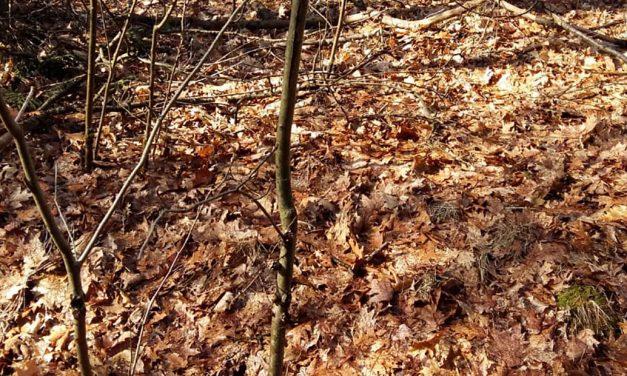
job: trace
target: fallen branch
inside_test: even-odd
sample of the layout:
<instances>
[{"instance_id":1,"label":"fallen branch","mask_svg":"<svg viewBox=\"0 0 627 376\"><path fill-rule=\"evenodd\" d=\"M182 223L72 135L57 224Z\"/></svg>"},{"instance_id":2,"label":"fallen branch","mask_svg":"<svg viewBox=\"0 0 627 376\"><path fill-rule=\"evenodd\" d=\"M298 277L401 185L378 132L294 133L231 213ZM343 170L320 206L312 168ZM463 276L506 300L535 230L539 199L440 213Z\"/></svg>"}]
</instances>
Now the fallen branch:
<instances>
[{"instance_id":1,"label":"fallen branch","mask_svg":"<svg viewBox=\"0 0 627 376\"><path fill-rule=\"evenodd\" d=\"M384 24L394 27L413 31L417 31L425 29L435 24L452 18L465 13L470 10L484 3L487 0L474 0L467 3L451 9L437 13L421 20L404 20L385 15L383 17L381 21Z\"/></svg>"},{"instance_id":2,"label":"fallen branch","mask_svg":"<svg viewBox=\"0 0 627 376\"><path fill-rule=\"evenodd\" d=\"M205 20L189 17L183 19L180 17L170 17L164 25L165 29L179 29L183 21L190 28L201 29L207 31L216 31L221 29L226 23L227 19L209 20ZM270 29L287 29L289 25L289 20L285 19L269 19L265 20L246 20L231 22L228 27L230 29L247 29L252 31ZM384 11L373 10L368 12L362 12L345 16L344 25L361 22L376 18L385 13ZM337 23L337 18L326 20L321 17L311 17L305 21L305 29L317 29L324 25L327 21ZM143 23L152 27L157 21L151 16L133 14L131 17L134 22ZM167 34L168 30L163 31Z\"/></svg>"},{"instance_id":3,"label":"fallen branch","mask_svg":"<svg viewBox=\"0 0 627 376\"><path fill-rule=\"evenodd\" d=\"M502 0L499 2L503 8L513 14L519 16L547 27L558 28L562 28L564 27L554 20L555 18L551 19L537 15L536 15L518 7L506 1ZM579 26L569 25L572 29L577 30L580 34L575 35L580 38L582 34L589 38L585 40L588 44L591 37L621 48L627 48L627 40L611 37Z\"/></svg>"},{"instance_id":4,"label":"fallen branch","mask_svg":"<svg viewBox=\"0 0 627 376\"><path fill-rule=\"evenodd\" d=\"M581 39L597 50L603 52L627 63L627 57L621 52L600 43L596 41L591 37L585 34L576 28L570 25L563 19L556 14L552 14L553 19L555 23L565 30Z\"/></svg>"},{"instance_id":5,"label":"fallen branch","mask_svg":"<svg viewBox=\"0 0 627 376\"><path fill-rule=\"evenodd\" d=\"M271 19L267 20L247 20L231 22L228 29L247 29L253 31L267 29L287 29L289 25L289 20L277 19ZM219 30L226 25L226 19L212 20L203 20L196 18L191 18L187 17L185 21L189 27L207 30ZM155 24L155 19L149 16L133 14L132 21L145 24L151 26ZM306 28L310 29L317 28L326 22L321 18L316 17L306 20ZM182 21L180 17L172 17L165 23L164 27L171 28L179 28Z\"/></svg>"}]
</instances>

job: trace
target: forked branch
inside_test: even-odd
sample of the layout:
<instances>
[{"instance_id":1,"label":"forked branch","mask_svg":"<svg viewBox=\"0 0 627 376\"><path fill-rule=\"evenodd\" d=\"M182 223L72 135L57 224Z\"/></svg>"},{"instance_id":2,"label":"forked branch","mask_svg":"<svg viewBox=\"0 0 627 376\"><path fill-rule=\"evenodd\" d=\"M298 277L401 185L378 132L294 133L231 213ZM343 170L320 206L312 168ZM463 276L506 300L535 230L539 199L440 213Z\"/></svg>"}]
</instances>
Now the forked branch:
<instances>
[{"instance_id":1,"label":"forked branch","mask_svg":"<svg viewBox=\"0 0 627 376\"><path fill-rule=\"evenodd\" d=\"M80 266L69 243L57 223L39 183L33 161L21 127L15 121L8 109L3 97L0 94L0 118L13 138L16 146L24 174L26 184L33 196L36 205L46 228L62 257L72 292L72 300L71 305L74 318L75 334L75 340L78 351L79 367L83 376L91 375L91 367L89 361L85 318L86 314L85 299L80 277Z\"/></svg>"}]
</instances>

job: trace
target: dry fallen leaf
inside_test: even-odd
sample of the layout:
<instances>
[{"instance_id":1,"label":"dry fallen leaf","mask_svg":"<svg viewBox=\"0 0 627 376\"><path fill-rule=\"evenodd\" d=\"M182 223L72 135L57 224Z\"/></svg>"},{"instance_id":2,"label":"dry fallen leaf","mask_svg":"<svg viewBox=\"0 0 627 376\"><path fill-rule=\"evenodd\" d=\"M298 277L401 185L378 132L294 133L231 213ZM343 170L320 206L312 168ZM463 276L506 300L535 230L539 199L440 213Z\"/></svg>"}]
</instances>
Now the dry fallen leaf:
<instances>
[{"instance_id":1,"label":"dry fallen leaf","mask_svg":"<svg viewBox=\"0 0 627 376\"><path fill-rule=\"evenodd\" d=\"M226 291L218 301L213 309L213 311L218 313L222 313L228 310L234 298L234 294L229 291Z\"/></svg>"},{"instance_id":2,"label":"dry fallen leaf","mask_svg":"<svg viewBox=\"0 0 627 376\"><path fill-rule=\"evenodd\" d=\"M382 280L378 279L373 279L370 284L369 294L370 296L368 302L369 304L386 303L390 302L393 298L394 294L394 289L392 284L389 280L385 279Z\"/></svg>"}]
</instances>

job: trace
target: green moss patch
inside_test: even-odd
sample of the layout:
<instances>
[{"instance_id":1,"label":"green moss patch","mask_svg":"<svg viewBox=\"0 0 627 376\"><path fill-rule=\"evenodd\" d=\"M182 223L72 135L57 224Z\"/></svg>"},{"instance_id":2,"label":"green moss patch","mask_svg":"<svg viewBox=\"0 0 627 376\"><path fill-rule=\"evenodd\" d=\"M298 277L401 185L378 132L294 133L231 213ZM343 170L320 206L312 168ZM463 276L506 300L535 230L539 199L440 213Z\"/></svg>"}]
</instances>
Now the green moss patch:
<instances>
[{"instance_id":1,"label":"green moss patch","mask_svg":"<svg viewBox=\"0 0 627 376\"><path fill-rule=\"evenodd\" d=\"M609 301L595 286L573 285L557 294L557 302L559 308L567 311L570 315L569 326L571 331L575 332L584 329L590 329L599 334L607 334L611 332L616 322L616 314L612 309Z\"/></svg>"}]
</instances>

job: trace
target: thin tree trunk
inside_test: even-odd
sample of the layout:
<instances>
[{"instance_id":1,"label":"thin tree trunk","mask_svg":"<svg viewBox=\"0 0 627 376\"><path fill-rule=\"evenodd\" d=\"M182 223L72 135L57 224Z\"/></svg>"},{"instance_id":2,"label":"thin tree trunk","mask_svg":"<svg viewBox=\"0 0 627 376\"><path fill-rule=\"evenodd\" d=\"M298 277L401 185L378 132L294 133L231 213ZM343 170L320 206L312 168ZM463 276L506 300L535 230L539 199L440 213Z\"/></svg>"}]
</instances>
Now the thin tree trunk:
<instances>
[{"instance_id":1,"label":"thin tree trunk","mask_svg":"<svg viewBox=\"0 0 627 376\"><path fill-rule=\"evenodd\" d=\"M154 88L156 56L157 38L159 32L170 16L175 6L177 1L175 0L167 9L161 21L153 26L151 42L150 57L149 81L148 93L149 97L146 124L144 143L145 147L150 132L154 107Z\"/></svg>"},{"instance_id":2,"label":"thin tree trunk","mask_svg":"<svg viewBox=\"0 0 627 376\"><path fill-rule=\"evenodd\" d=\"M85 297L80 278L80 271L81 267L74 254L70 245L57 224L38 181L33 161L24 137L24 132L11 115L2 96L0 96L0 117L9 133L13 137L24 172L26 185L32 194L45 226L55 245L61 254L65 267L72 293L71 308L74 319L75 337L80 371L83 376L90 376L92 373L89 359L86 332L86 314Z\"/></svg>"},{"instance_id":3,"label":"thin tree trunk","mask_svg":"<svg viewBox=\"0 0 627 376\"><path fill-rule=\"evenodd\" d=\"M109 70L107 80L104 87L102 106L97 129L95 140L93 143L93 153L92 158L97 160L100 140L103 125L106 112L106 106L108 101L110 86L115 73L115 66L117 63L121 49L122 44L125 38L129 25L131 17L137 4L137 0L133 0L129 7L128 16L125 21L119 35L120 35L112 58L109 64Z\"/></svg>"},{"instance_id":4,"label":"thin tree trunk","mask_svg":"<svg viewBox=\"0 0 627 376\"><path fill-rule=\"evenodd\" d=\"M276 134L276 150L275 154L277 199L282 228L285 234L279 256L277 278L277 288L273 308L273 315L271 333L270 358L270 376L282 376L285 341L285 336L291 299L291 287L297 235L297 214L293 201L291 185L290 160L290 150L291 130L296 100L298 75L305 23L308 6L308 0L292 0L291 15L286 47L285 68L283 79L281 104Z\"/></svg>"},{"instance_id":5,"label":"thin tree trunk","mask_svg":"<svg viewBox=\"0 0 627 376\"><path fill-rule=\"evenodd\" d=\"M95 52L96 46L97 8L97 0L90 0L89 5L88 38L88 57L87 70L86 93L85 109L84 150L84 166L87 171L91 170L93 162L93 152L92 129L91 131L93 116L94 88L95 70L95 60L96 56Z\"/></svg>"},{"instance_id":6,"label":"thin tree trunk","mask_svg":"<svg viewBox=\"0 0 627 376\"><path fill-rule=\"evenodd\" d=\"M329 64L327 70L327 78L330 78L333 68L335 57L337 50L339 38L343 27L346 7L346 0L341 0L340 11L338 18L337 28L334 36L333 41L330 57Z\"/></svg>"}]
</instances>

